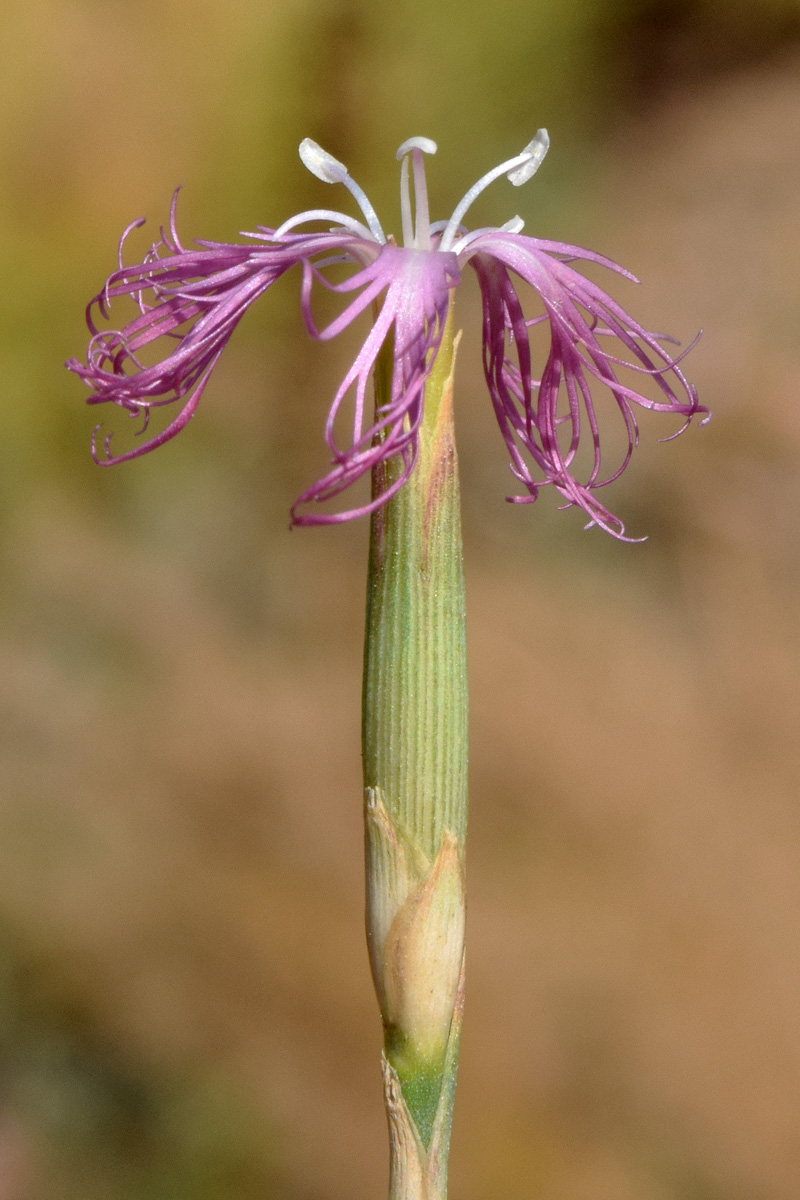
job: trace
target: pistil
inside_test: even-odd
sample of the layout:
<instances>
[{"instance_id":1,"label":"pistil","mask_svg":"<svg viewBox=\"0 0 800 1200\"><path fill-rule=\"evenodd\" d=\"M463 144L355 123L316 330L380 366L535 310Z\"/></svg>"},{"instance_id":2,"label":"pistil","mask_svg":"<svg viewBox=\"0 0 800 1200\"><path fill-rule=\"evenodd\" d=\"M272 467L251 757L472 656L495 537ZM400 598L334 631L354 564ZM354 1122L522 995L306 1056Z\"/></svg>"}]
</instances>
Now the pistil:
<instances>
[{"instance_id":1,"label":"pistil","mask_svg":"<svg viewBox=\"0 0 800 1200\"><path fill-rule=\"evenodd\" d=\"M431 250L431 232L429 208L423 153L435 154L437 150L436 142L424 137L412 137L404 142L398 149L396 156L398 160L402 160L401 171L401 215L404 246L424 250ZM409 183L408 159L410 155L414 179L414 226L412 222Z\"/></svg>"}]
</instances>

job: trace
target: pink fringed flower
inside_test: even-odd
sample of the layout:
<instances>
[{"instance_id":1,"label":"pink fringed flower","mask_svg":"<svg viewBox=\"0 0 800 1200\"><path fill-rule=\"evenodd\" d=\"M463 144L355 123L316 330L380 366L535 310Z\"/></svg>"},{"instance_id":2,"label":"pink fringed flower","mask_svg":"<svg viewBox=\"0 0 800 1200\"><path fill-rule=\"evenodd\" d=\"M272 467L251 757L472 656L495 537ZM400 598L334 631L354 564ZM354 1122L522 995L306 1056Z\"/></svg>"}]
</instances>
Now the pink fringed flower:
<instances>
[{"instance_id":1,"label":"pink fringed flower","mask_svg":"<svg viewBox=\"0 0 800 1200\"><path fill-rule=\"evenodd\" d=\"M593 523L622 538L625 526L599 501L596 490L620 476L639 437L633 405L682 416L681 432L696 413L706 413L676 359L661 347L668 338L647 331L604 291L573 268L576 260L598 264L636 281L619 265L587 249L521 235L523 223L517 216L502 227L467 231L461 222L476 196L503 174L517 187L536 173L550 142L542 129L521 153L488 173L466 193L448 221L430 223L423 156L437 150L429 138L411 138L400 147L403 247L385 234L369 200L341 163L307 138L299 147L302 161L320 180L344 184L357 200L365 223L337 211L316 209L300 213L276 229L259 227L246 244L199 241L187 250L177 237L174 198L168 227L140 265L123 266L122 245L138 220L122 234L119 266L86 312L91 334L86 365L72 358L67 364L89 387L88 404L112 402L140 420L135 448L114 455L108 434L99 453L96 428L92 454L103 466L136 457L172 438L191 419L210 375L231 334L249 305L293 265L302 269L301 310L310 335L323 341L335 336L371 305L376 315L368 335L334 397L324 429L332 468L297 499L291 517L296 525L338 522L372 511L403 485L414 467L426 383L441 340L450 298L468 264L476 273L483 300L484 369L495 413L523 494L508 498L513 502L532 502L543 485L553 485L569 506L580 506ZM320 512L315 504L331 500L380 462L395 459L401 464L391 488L372 501L338 513ZM620 464L604 472L593 387L604 385L622 416L627 445ZM393 345L392 393L372 417L367 384L387 337ZM349 299L343 312L324 329L316 327L310 300L315 283ZM122 295L135 298L140 314L119 331L97 330L95 311L108 320L111 302ZM529 330L546 322L550 346L539 378L534 373ZM544 315L526 318L517 292L520 278L539 295ZM152 410L171 406L179 411L154 435L148 429ZM633 371L650 380L656 400L632 387ZM162 357L154 366L142 361L142 350L158 342ZM299 228L319 221L336 224L326 232L299 232ZM581 471L576 460L582 436L591 448ZM415 206L412 220L410 179L413 175ZM341 263L353 268L342 281ZM341 411L349 398L349 417Z\"/></svg>"}]
</instances>

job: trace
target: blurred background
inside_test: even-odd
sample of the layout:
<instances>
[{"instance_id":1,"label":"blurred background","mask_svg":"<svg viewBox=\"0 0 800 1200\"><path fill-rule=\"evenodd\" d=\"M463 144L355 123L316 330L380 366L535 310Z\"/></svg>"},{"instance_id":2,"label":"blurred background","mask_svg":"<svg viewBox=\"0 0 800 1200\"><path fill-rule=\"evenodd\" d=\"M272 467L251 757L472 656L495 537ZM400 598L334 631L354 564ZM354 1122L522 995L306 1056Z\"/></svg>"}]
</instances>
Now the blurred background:
<instances>
[{"instance_id":1,"label":"blurred background","mask_svg":"<svg viewBox=\"0 0 800 1200\"><path fill-rule=\"evenodd\" d=\"M0 1200L361 1200L385 1194L386 1154L378 1061L380 1036L362 933L359 700L366 524L288 533L288 505L326 467L322 417L363 330L321 348L304 337L291 276L247 314L186 433L145 460L100 471L88 456L94 415L62 361L85 352L84 306L114 266L119 231L140 214L150 225L128 243L131 257L147 248L179 182L181 235L224 239L314 205L349 206L303 170L295 148L307 134L349 164L389 228L398 228L396 145L412 134L439 141L429 172L434 217L447 216L470 183L548 125L553 149L535 181L519 192L498 182L470 214L473 225L524 216L528 233L587 244L624 262L644 283L607 280L616 297L650 327L701 340L685 366L716 418L665 447L674 425L643 415L643 443L628 474L603 497L646 544L619 545L544 495L532 509L503 503L511 481L482 380L477 289L462 288L457 418L462 466L473 695L468 1002L452 1161L453 1200L791 1200L800 1174L800 826L797 742L800 558L800 2L796 0L394 0L29 0L3 7L0 88L0 403Z\"/></svg>"}]
</instances>

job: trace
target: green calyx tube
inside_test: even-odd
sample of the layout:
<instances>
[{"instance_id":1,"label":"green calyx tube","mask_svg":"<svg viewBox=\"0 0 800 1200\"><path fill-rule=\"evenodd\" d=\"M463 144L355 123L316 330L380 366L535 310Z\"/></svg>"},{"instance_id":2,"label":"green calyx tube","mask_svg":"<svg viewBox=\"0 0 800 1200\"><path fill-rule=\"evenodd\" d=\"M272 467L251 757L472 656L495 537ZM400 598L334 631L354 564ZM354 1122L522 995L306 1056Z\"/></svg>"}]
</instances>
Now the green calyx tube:
<instances>
[{"instance_id":1,"label":"green calyx tube","mask_svg":"<svg viewBox=\"0 0 800 1200\"><path fill-rule=\"evenodd\" d=\"M444 1200L463 995L464 925L464 845L467 810L468 717L464 588L458 469L453 426L453 373L458 337L453 334L452 305L426 390L418 460L408 482L372 517L368 583L363 698L363 753L365 801L368 946L384 1030L384 1078L391 1147L390 1200ZM379 362L376 377L377 408L391 385L391 345ZM381 464L373 477L374 494L381 494L393 481L392 465Z\"/></svg>"}]
</instances>

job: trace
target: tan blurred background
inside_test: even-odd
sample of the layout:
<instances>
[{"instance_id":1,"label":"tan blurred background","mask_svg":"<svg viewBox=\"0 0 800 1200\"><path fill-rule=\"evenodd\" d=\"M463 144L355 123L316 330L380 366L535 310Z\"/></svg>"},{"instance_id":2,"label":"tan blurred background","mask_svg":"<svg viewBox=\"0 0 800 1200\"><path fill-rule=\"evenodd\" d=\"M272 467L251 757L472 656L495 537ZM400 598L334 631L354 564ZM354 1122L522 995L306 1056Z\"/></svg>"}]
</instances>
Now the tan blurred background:
<instances>
[{"instance_id":1,"label":"tan blurred background","mask_svg":"<svg viewBox=\"0 0 800 1200\"><path fill-rule=\"evenodd\" d=\"M652 327L703 339L686 364L716 419L666 447L656 440L674 428L646 418L636 464L607 499L646 545L618 545L543 497L533 509L503 504L510 479L481 376L477 295L465 288L457 414L463 471L473 695L469 993L452 1167L453 1200L794 1200L800 1193L800 821L797 739L800 560L800 2L793 0L523 0L371 3L367 0L7 0L0 18L0 196L2 436L0 440L0 1200L363 1200L384 1195L386 1153L378 1068L379 1031L363 946L358 709L366 525L287 533L289 503L325 467L322 416L359 334L320 348L304 338L291 277L259 304L236 334L188 432L147 459L103 472L88 457L93 416L62 360L85 351L83 307L113 266L119 230L140 213L156 228L180 182L182 235L225 238L315 204L346 204L303 171L295 147L308 134L350 165L389 226L398 225L396 145L416 133L440 143L429 173L434 217L446 216L467 186L547 124L554 148L536 180L520 193L501 182L476 205L474 223L525 216L529 233L589 244L625 262L645 283L613 282L614 294Z\"/></svg>"}]
</instances>

